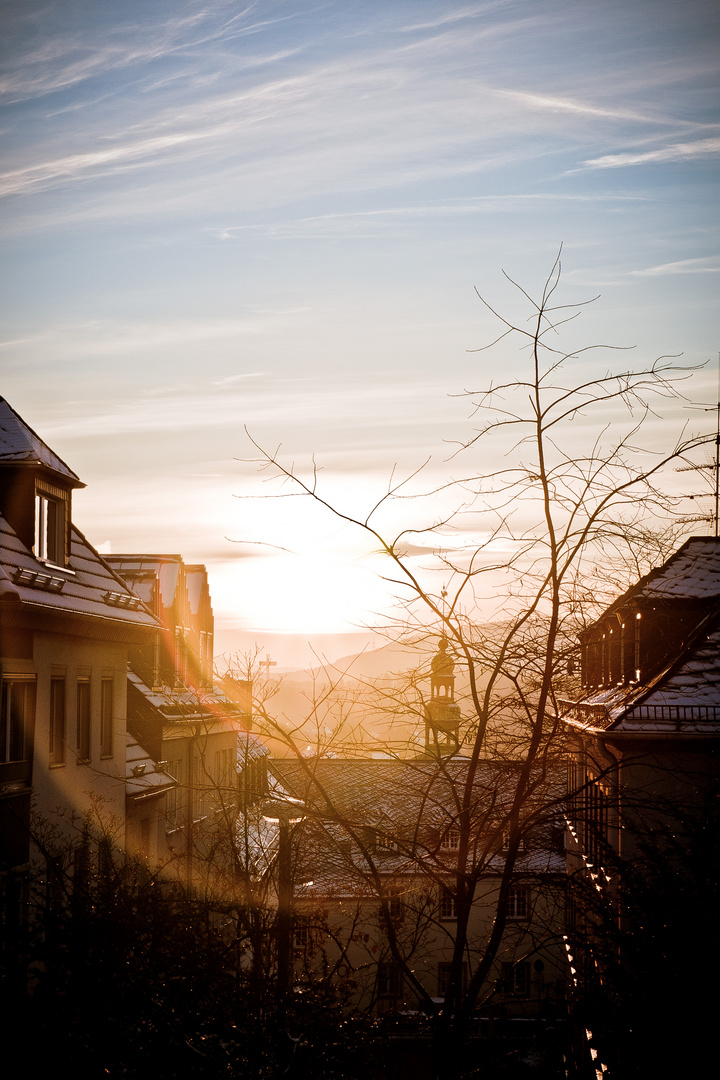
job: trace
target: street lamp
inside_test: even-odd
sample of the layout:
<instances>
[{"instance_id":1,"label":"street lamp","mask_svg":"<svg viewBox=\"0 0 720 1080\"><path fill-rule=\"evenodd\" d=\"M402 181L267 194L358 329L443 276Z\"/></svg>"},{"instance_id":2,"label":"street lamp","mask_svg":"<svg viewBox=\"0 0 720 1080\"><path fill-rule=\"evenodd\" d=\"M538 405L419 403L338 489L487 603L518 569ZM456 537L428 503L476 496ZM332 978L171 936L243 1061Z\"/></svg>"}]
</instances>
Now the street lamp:
<instances>
[{"instance_id":1,"label":"street lamp","mask_svg":"<svg viewBox=\"0 0 720 1080\"><path fill-rule=\"evenodd\" d=\"M291 827L301 821L305 814L305 805L298 800L289 798L284 800L268 800L264 804L262 817L266 822L278 824L279 828L278 851L278 898L277 921L277 975L280 994L284 998L289 988L290 980L290 949L292 929L292 903L293 893L290 832Z\"/></svg>"}]
</instances>

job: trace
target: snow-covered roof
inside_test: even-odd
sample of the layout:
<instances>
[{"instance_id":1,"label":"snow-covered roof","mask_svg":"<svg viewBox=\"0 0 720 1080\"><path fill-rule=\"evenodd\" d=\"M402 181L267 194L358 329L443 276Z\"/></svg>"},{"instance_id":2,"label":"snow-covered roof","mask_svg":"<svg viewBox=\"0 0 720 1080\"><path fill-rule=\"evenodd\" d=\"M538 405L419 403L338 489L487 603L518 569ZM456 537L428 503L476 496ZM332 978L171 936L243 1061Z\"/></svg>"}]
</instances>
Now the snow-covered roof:
<instances>
[{"instance_id":1,"label":"snow-covered roof","mask_svg":"<svg viewBox=\"0 0 720 1080\"><path fill-rule=\"evenodd\" d=\"M709 536L690 537L663 565L651 571L615 600L596 622L601 622L611 614L629 604L658 601L711 601L716 598L720 600L720 538Z\"/></svg>"},{"instance_id":2,"label":"snow-covered roof","mask_svg":"<svg viewBox=\"0 0 720 1080\"><path fill-rule=\"evenodd\" d=\"M293 796L309 810L302 823L295 876L313 881L306 894L360 898L377 896L359 841L367 845L379 873L401 885L428 869L435 875L452 874L457 853L442 846L442 839L457 817L457 799L462 793L469 763L465 758L436 763L425 760L327 759L301 762L291 759L272 759L269 766L272 797ZM473 832L487 838L488 850L483 855L482 841L476 853L488 874L501 873L506 859L499 851L498 823L511 804L516 767L486 760L480 764L475 786L475 804L471 813ZM553 849L542 834L518 855L517 873L565 873L565 856ZM549 788L557 795L563 790L564 775L548 779L542 798ZM380 842L375 846L366 830L375 830Z\"/></svg>"},{"instance_id":3,"label":"snow-covered roof","mask_svg":"<svg viewBox=\"0 0 720 1080\"><path fill-rule=\"evenodd\" d=\"M241 770L248 763L253 761L258 758L268 756L269 754L269 749L262 739L253 733L248 731L243 731L238 736L238 747L237 756L238 766Z\"/></svg>"},{"instance_id":4,"label":"snow-covered roof","mask_svg":"<svg viewBox=\"0 0 720 1080\"><path fill-rule=\"evenodd\" d=\"M69 567L61 568L42 563L24 546L8 522L0 515L0 602L7 618L15 611L45 613L49 618L53 615L80 616L97 620L99 632L101 624L152 629L158 625L154 617L145 607L142 602L114 572L75 527L71 527Z\"/></svg>"},{"instance_id":5,"label":"snow-covered roof","mask_svg":"<svg viewBox=\"0 0 720 1080\"><path fill-rule=\"evenodd\" d=\"M177 781L162 770L158 769L157 765L152 759L130 734L126 732L126 798L135 800L139 800L156 795L177 786Z\"/></svg>"},{"instance_id":6,"label":"snow-covered roof","mask_svg":"<svg viewBox=\"0 0 720 1080\"><path fill-rule=\"evenodd\" d=\"M119 575L134 585L137 580L138 588L151 589L152 576L156 579L159 587L160 602L163 608L171 608L175 600L183 559L180 554L114 554L108 557L108 561Z\"/></svg>"},{"instance_id":7,"label":"snow-covered roof","mask_svg":"<svg viewBox=\"0 0 720 1080\"><path fill-rule=\"evenodd\" d=\"M647 576L639 585L639 594L651 598L680 599L701 599L720 598L720 539L708 536L690 538L664 565Z\"/></svg>"},{"instance_id":8,"label":"snow-covered roof","mask_svg":"<svg viewBox=\"0 0 720 1080\"><path fill-rule=\"evenodd\" d=\"M127 674L129 686L143 697L148 706L168 721L193 720L201 720L209 722L216 719L226 723L232 722L242 728L241 713L237 705L220 694L208 689L197 692L184 687L164 687L156 689L147 686L137 674L130 670Z\"/></svg>"},{"instance_id":9,"label":"snow-covered roof","mask_svg":"<svg viewBox=\"0 0 720 1080\"><path fill-rule=\"evenodd\" d=\"M16 464L41 465L67 480L74 487L81 487L85 486L76 475L25 422L12 408L4 398L0 398L0 464Z\"/></svg>"},{"instance_id":10,"label":"snow-covered roof","mask_svg":"<svg viewBox=\"0 0 720 1080\"><path fill-rule=\"evenodd\" d=\"M617 733L709 735L720 734L720 539L713 537L692 537L660 567L642 579L614 603L597 623L627 604L675 612L663 637L664 650L659 661L639 681L606 687L592 692L576 702L566 702L566 719L583 727Z\"/></svg>"}]
</instances>

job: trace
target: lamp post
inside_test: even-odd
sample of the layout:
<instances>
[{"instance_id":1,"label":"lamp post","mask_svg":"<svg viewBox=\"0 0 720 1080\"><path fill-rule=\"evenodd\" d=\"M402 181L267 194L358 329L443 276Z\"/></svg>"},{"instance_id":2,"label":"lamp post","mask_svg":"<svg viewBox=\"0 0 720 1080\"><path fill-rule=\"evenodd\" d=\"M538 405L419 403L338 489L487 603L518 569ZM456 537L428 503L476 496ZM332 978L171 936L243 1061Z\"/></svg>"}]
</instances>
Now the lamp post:
<instances>
[{"instance_id":1,"label":"lamp post","mask_svg":"<svg viewBox=\"0 0 720 1080\"><path fill-rule=\"evenodd\" d=\"M291 827L303 819L305 806L297 800L271 800L264 804L263 817L267 822L275 823L279 825L278 848L278 902L276 928L277 938L277 978L280 997L284 1001L290 986L290 963L292 928L292 907L293 893L291 847Z\"/></svg>"}]
</instances>

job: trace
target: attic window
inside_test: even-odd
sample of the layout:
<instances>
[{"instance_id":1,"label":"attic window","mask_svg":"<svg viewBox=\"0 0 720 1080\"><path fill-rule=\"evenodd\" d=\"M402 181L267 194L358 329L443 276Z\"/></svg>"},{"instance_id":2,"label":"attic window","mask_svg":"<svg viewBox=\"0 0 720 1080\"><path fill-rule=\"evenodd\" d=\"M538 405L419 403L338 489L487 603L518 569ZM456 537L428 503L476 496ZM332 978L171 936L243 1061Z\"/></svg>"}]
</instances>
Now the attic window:
<instances>
[{"instance_id":1,"label":"attic window","mask_svg":"<svg viewBox=\"0 0 720 1080\"><path fill-rule=\"evenodd\" d=\"M446 850L457 850L460 845L460 833L458 829L454 828L449 828L442 837L442 848Z\"/></svg>"},{"instance_id":2,"label":"attic window","mask_svg":"<svg viewBox=\"0 0 720 1080\"><path fill-rule=\"evenodd\" d=\"M66 559L66 501L41 490L36 490L35 501L35 529L34 554L37 559L64 567Z\"/></svg>"}]
</instances>

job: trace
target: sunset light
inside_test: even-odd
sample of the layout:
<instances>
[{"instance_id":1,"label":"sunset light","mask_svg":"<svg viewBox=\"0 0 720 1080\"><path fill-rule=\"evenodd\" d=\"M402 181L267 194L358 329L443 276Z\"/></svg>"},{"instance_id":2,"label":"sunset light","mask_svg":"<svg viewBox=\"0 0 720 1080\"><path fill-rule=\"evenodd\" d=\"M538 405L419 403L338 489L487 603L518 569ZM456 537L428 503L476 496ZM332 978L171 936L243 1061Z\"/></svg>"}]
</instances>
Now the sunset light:
<instances>
[{"instance_id":1,"label":"sunset light","mask_svg":"<svg viewBox=\"0 0 720 1080\"><path fill-rule=\"evenodd\" d=\"M7 1069L50 1078L62 1061L76 1080L658 1080L705 1076L715 1056L720 859L720 363L718 211L720 4L707 0L17 0L0 4L0 989Z\"/></svg>"}]
</instances>

